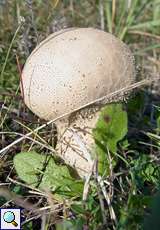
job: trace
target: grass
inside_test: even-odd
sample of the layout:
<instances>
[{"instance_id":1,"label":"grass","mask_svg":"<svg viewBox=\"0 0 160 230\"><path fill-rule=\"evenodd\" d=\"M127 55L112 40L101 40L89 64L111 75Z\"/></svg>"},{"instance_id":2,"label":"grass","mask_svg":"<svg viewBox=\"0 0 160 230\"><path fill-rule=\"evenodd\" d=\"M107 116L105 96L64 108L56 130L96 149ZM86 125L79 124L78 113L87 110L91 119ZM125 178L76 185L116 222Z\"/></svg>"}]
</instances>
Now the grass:
<instances>
[{"instance_id":1,"label":"grass","mask_svg":"<svg viewBox=\"0 0 160 230\"><path fill-rule=\"evenodd\" d=\"M15 0L8 2L0 2L0 19L1 23L0 34L0 74L0 104L1 108L0 119L0 203L1 207L23 207L23 229L29 230L36 229L62 230L115 229L119 230L160 229L159 219L157 215L158 211L160 179L159 154L160 142L160 114L159 91L157 83L153 83L147 87L142 86L128 102L123 104L125 116L119 107L115 114L115 125L112 123L112 128L116 134L119 133L118 139L114 140L105 134L108 126L102 125L103 129L95 137L98 159L95 163L97 170L95 175L90 175L85 182L72 177L74 172L70 178L70 169L66 168L55 156L55 127L52 122L45 123L29 111L24 104L19 90L20 72L27 57L36 44L50 33L66 26L92 27L103 28L107 31L114 34L129 45L135 55L137 68L137 80L159 76L160 66L159 58L160 52L160 0L133 0L77 1L73 0L53 1L21 1ZM39 153L32 156L32 160L36 163L27 168L29 161L18 154L29 151ZM62 173L63 183L59 180L56 190L53 188L57 179L52 168L56 161L56 172ZM101 156L105 163L100 171ZM120 132L123 127L125 131L122 138ZM102 141L106 144L101 146L97 143ZM111 109L117 109L116 105L111 105ZM122 128L118 130L117 123ZM24 165L19 172L22 162ZM122 113L122 117L116 115ZM114 147L110 144L114 142ZM108 111L110 107L105 109Z\"/></svg>"}]
</instances>

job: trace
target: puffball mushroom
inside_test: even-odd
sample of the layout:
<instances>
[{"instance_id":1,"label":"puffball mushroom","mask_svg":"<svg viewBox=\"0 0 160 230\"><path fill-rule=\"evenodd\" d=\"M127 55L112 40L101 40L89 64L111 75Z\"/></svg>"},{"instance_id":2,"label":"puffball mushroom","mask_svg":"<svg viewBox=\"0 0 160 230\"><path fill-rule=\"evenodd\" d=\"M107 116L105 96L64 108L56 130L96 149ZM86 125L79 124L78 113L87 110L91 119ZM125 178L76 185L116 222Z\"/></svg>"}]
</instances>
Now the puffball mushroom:
<instances>
[{"instance_id":1,"label":"puffball mushroom","mask_svg":"<svg viewBox=\"0 0 160 230\"><path fill-rule=\"evenodd\" d=\"M107 95L130 85L135 82L135 75L134 58L127 46L113 35L97 29L89 28L69 28L52 34L37 46L33 51L26 62L22 74L23 93L25 103L33 113L46 120L51 120L55 119L55 123L58 131L58 141L56 149L59 156L69 165L75 168L81 177L85 177L92 170L93 160L91 156L91 150L94 143L92 136L92 130L95 126L102 106L110 101L106 100L100 101L98 100ZM66 114L68 114L62 119L56 119ZM119 99L111 98L111 101L116 101ZM98 104L94 101L99 101Z\"/></svg>"}]
</instances>

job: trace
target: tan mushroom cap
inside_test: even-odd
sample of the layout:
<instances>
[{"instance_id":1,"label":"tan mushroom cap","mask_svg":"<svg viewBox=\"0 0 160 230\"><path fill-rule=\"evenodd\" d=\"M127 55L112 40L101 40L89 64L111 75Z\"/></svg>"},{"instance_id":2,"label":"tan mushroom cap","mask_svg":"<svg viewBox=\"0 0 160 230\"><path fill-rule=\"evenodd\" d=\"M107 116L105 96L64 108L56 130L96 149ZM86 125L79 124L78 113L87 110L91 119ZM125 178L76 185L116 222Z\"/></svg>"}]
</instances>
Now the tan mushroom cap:
<instances>
[{"instance_id":1,"label":"tan mushroom cap","mask_svg":"<svg viewBox=\"0 0 160 230\"><path fill-rule=\"evenodd\" d=\"M46 39L32 52L25 65L22 73L22 77L25 103L36 115L46 120L51 120L84 106L89 103L91 103L97 99L115 91L128 86L135 81L134 59L130 51L126 45L112 35L101 30L90 28L72 28L60 31L51 35Z\"/></svg>"}]
</instances>

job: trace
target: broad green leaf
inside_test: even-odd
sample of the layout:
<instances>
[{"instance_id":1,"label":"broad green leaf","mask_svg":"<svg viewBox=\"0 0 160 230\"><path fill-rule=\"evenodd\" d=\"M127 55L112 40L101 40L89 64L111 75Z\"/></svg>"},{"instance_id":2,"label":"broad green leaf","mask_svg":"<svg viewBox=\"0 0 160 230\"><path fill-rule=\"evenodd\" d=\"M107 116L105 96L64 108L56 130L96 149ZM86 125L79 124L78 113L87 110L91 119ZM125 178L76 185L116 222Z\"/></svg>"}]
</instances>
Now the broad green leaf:
<instances>
[{"instance_id":1,"label":"broad green leaf","mask_svg":"<svg viewBox=\"0 0 160 230\"><path fill-rule=\"evenodd\" d=\"M38 183L38 176L41 172L46 157L39 154L33 151L34 152L22 152L16 155L13 160L16 171L20 179L21 179L31 186L36 187Z\"/></svg>"},{"instance_id":2,"label":"broad green leaf","mask_svg":"<svg viewBox=\"0 0 160 230\"><path fill-rule=\"evenodd\" d=\"M99 166L99 170L102 174L106 168L107 170L108 160L107 156L108 150L113 153L116 153L117 149L117 144L126 134L128 129L127 128L128 121L127 118L127 114L123 109L121 104L115 104L111 105L108 105L104 108L102 110L99 118L95 128L93 131L93 135L95 140L96 146L96 151L98 156ZM116 163L112 161L113 165Z\"/></svg>"},{"instance_id":3,"label":"broad green leaf","mask_svg":"<svg viewBox=\"0 0 160 230\"><path fill-rule=\"evenodd\" d=\"M53 158L49 157L49 159L47 159L45 155L41 155L35 152L21 152L14 157L14 165L17 173L20 178L28 184L41 189L46 189L50 190L56 194L58 195L57 198L62 197L74 197L81 196L83 189L83 185L82 181L74 180L76 179L72 178L67 167L68 166L58 165L55 163Z\"/></svg>"},{"instance_id":4,"label":"broad green leaf","mask_svg":"<svg viewBox=\"0 0 160 230\"><path fill-rule=\"evenodd\" d=\"M40 185L40 189L41 187L42 189L47 187L54 192L65 197L72 197L77 196L82 194L83 189L83 185L81 181L77 181L73 178L71 176L67 167L68 166L57 165L54 161L52 157L49 161L43 176L42 181Z\"/></svg>"},{"instance_id":5,"label":"broad green leaf","mask_svg":"<svg viewBox=\"0 0 160 230\"><path fill-rule=\"evenodd\" d=\"M107 144L108 148L110 151L115 152L117 151L117 142L123 138L126 135L127 131L127 113L122 109L122 105L120 104L115 104L111 105L108 105L103 109L102 110L98 121L94 130L94 135L95 139L102 143Z\"/></svg>"}]
</instances>

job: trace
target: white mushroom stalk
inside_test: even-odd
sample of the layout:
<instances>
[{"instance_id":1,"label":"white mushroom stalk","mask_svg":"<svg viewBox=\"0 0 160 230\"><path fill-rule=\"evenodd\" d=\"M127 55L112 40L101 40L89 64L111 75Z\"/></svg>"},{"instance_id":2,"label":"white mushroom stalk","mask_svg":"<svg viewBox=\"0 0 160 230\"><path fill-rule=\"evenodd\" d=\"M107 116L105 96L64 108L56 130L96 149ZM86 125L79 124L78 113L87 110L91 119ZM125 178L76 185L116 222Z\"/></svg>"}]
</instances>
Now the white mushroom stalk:
<instances>
[{"instance_id":1,"label":"white mushroom stalk","mask_svg":"<svg viewBox=\"0 0 160 230\"><path fill-rule=\"evenodd\" d=\"M100 102L96 104L91 104L96 100L121 89L129 86L135 82L135 74L134 59L130 51L126 45L112 35L103 31L91 28L72 28L60 31L51 35L40 44L31 54L26 63L22 73L22 79L24 94L24 100L27 106L38 116L46 120L52 120L65 114L71 114L63 119L56 121L58 132L58 143L56 149L59 155L66 163L75 168L81 177L85 177L92 169L93 162L92 155L92 147L94 143L92 136L92 129L94 128L99 116L100 109L104 104L108 103L108 100L103 100L103 104ZM119 100L119 98L111 98L110 102ZM79 110L82 106L84 108ZM91 106L85 106L89 104ZM77 110L77 112L72 112Z\"/></svg>"},{"instance_id":2,"label":"white mushroom stalk","mask_svg":"<svg viewBox=\"0 0 160 230\"><path fill-rule=\"evenodd\" d=\"M73 114L72 114L64 120L57 121L56 124L58 129L59 139L58 137L57 151L60 157L64 159L67 164L75 168L80 176L83 177L87 176L89 172L91 172L93 165L92 150L92 146L94 146L94 140L92 134L92 129L94 128L99 116L100 109L99 107L93 108L95 107L87 107L77 112ZM62 126L63 123L63 128Z\"/></svg>"}]
</instances>

